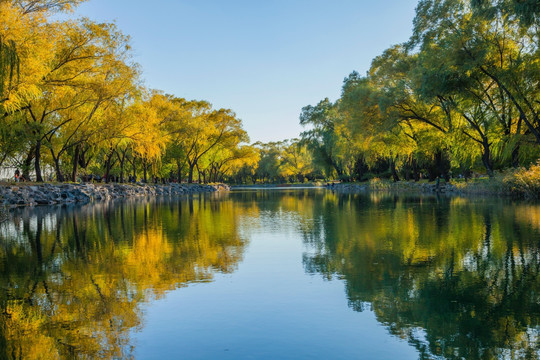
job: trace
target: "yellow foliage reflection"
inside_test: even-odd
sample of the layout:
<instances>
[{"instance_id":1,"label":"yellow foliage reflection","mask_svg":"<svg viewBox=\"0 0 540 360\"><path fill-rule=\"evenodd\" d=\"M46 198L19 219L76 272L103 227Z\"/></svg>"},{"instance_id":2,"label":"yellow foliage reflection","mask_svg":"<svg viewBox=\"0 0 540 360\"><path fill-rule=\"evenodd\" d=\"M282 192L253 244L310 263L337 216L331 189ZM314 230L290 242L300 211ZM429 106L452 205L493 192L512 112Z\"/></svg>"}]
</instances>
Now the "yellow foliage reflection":
<instances>
[{"instance_id":1,"label":"yellow foliage reflection","mask_svg":"<svg viewBox=\"0 0 540 360\"><path fill-rule=\"evenodd\" d=\"M239 234L237 220L242 207L233 207L230 200L208 199L203 196L166 203L134 201L103 204L75 209L60 208L50 215L38 209L33 213L23 213L11 223L4 224L1 229L2 246L0 253L2 294L0 298L1 314L0 358L27 359L91 358L125 358L131 356L129 332L141 325L141 304L192 282L211 281L215 272L231 272L241 259L246 241Z\"/></svg>"}]
</instances>

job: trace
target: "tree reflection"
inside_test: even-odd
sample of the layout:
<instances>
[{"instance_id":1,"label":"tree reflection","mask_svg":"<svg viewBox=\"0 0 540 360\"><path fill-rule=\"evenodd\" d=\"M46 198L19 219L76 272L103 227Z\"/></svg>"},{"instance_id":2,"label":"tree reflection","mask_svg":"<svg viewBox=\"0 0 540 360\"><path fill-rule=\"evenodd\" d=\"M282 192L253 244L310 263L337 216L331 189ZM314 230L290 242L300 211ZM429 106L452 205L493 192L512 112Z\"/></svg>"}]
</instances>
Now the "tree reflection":
<instances>
[{"instance_id":1,"label":"tree reflection","mask_svg":"<svg viewBox=\"0 0 540 360\"><path fill-rule=\"evenodd\" d=\"M356 311L371 310L391 334L405 339L418 349L421 358L537 358L539 349L540 293L540 248L539 206L532 204L513 204L498 200L468 200L460 198L408 197L381 194L361 195L337 195L327 191L290 191L242 193L211 199L202 196L175 201L134 201L98 204L80 208L60 207L53 210L22 210L13 221L0 225L0 358L129 358L132 354L129 332L142 326L141 303L165 296L168 291L193 283L210 281L216 272L232 272L241 260L249 231L258 231L262 217L279 227L284 219L290 218L307 245L303 260L306 272L345 280L348 303Z\"/></svg>"},{"instance_id":2,"label":"tree reflection","mask_svg":"<svg viewBox=\"0 0 540 360\"><path fill-rule=\"evenodd\" d=\"M304 256L304 265L307 272L321 274L327 278L339 277L345 280L349 304L356 312L371 308L379 321L387 327L392 334L406 339L418 349L421 358L431 359L435 357L477 359L500 358L537 358L540 347L539 327L540 313L539 245L540 241L537 219L539 207L530 204L516 205L484 200L469 201L458 198L412 198L375 194L369 198L358 195L327 197L315 208L313 227L304 230L305 240L314 250Z\"/></svg>"},{"instance_id":3,"label":"tree reflection","mask_svg":"<svg viewBox=\"0 0 540 360\"><path fill-rule=\"evenodd\" d=\"M237 220L241 208L232 206L231 200L215 198L211 201L202 196L164 203L137 201L98 204L81 208L59 207L53 211L49 209L21 210L12 222L2 224L0 231L0 358L13 359L98 358L129 358L133 354L129 336L131 330L141 326L141 303L164 296L166 292L193 282L211 281L215 272L232 272L241 259L246 242L239 234Z\"/></svg>"}]
</instances>

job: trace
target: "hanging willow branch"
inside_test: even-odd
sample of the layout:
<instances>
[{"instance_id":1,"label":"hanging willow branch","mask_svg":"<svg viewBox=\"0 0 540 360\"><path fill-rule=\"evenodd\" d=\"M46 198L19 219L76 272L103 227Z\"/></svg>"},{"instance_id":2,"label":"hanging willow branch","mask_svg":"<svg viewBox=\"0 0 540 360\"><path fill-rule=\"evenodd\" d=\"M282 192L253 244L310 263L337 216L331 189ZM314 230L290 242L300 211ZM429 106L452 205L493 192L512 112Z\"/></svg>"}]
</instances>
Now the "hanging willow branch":
<instances>
[{"instance_id":1,"label":"hanging willow branch","mask_svg":"<svg viewBox=\"0 0 540 360\"><path fill-rule=\"evenodd\" d=\"M8 89L11 86L14 79L19 80L19 70L20 65L19 58L16 51L16 47L14 41L11 40L7 41L0 36L0 97L4 99L4 92L6 89L6 84Z\"/></svg>"}]
</instances>

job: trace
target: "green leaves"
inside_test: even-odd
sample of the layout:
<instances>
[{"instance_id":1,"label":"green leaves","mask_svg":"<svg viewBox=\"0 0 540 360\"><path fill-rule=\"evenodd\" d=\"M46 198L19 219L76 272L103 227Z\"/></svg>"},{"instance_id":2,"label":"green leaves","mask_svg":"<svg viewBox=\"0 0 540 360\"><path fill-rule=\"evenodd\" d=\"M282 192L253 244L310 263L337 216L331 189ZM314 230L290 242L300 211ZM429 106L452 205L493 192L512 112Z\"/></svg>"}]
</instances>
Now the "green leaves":
<instances>
[{"instance_id":1,"label":"green leaves","mask_svg":"<svg viewBox=\"0 0 540 360\"><path fill-rule=\"evenodd\" d=\"M317 146L311 146L314 152L324 149L324 144L335 150L340 142L352 144L357 156L366 160L374 168L381 159L398 164L416 163L425 166L421 171L428 171L432 167L424 160L431 157L435 159L441 152L448 155L457 172L472 168L492 174L494 170L523 163L528 164L540 155L540 100L540 63L538 41L538 28L529 22L538 16L538 2L506 0L420 0L413 24L413 34L407 43L391 47L375 58L366 76L353 72L344 81L341 97L334 105L325 100L314 107L304 107L301 117L301 124L310 124L312 128L304 133L304 138Z\"/></svg>"}]
</instances>

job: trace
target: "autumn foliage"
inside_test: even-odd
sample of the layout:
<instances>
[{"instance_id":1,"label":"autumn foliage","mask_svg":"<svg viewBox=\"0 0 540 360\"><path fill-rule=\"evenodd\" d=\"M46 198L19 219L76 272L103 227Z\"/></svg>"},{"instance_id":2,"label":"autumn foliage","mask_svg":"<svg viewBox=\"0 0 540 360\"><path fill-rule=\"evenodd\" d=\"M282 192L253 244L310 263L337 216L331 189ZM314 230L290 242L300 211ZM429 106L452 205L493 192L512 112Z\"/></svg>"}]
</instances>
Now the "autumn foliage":
<instances>
[{"instance_id":1,"label":"autumn foliage","mask_svg":"<svg viewBox=\"0 0 540 360\"><path fill-rule=\"evenodd\" d=\"M141 70L133 60L128 36L122 34L114 24L98 23L88 19L58 21L57 14L73 10L81 0L1 0L0 5L0 111L0 166L10 169L22 169L23 178L35 180L77 181L88 176L126 182L129 178L145 181L219 181L236 169L241 162L253 156L253 152L243 146L250 140L235 113L228 109L213 109L210 103L203 101L190 101L142 87Z\"/></svg>"}]
</instances>

